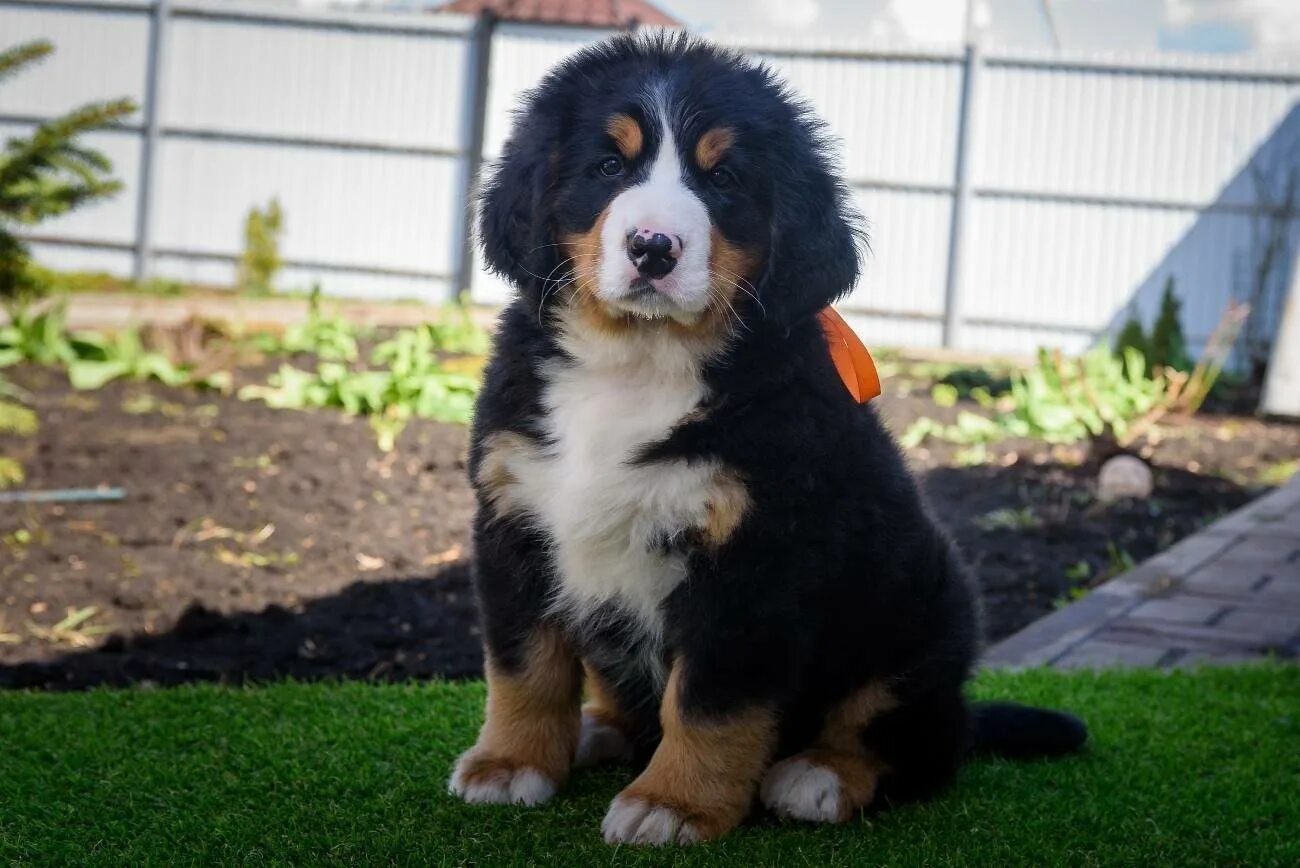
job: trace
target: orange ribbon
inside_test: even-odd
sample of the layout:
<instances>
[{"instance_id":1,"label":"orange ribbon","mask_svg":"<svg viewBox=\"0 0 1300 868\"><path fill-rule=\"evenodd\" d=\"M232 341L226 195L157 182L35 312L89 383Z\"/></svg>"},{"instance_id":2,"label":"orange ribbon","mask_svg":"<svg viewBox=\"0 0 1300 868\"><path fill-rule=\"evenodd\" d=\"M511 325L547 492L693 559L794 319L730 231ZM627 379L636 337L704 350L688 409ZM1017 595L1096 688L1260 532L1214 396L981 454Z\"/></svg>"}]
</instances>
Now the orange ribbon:
<instances>
[{"instance_id":1,"label":"orange ribbon","mask_svg":"<svg viewBox=\"0 0 1300 868\"><path fill-rule=\"evenodd\" d=\"M835 367L849 392L857 402L864 403L881 394L881 384L875 364L868 350L849 325L833 308L828 306L821 311L818 316L824 331Z\"/></svg>"}]
</instances>

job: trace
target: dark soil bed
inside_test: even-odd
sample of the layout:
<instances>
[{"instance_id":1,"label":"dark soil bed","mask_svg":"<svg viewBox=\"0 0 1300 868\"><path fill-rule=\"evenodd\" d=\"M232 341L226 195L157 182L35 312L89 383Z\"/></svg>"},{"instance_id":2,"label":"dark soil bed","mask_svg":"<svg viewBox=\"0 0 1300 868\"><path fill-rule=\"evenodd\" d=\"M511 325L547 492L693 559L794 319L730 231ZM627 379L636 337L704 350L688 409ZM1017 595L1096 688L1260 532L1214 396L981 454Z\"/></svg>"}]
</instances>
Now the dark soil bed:
<instances>
[{"instance_id":1,"label":"dark soil bed","mask_svg":"<svg viewBox=\"0 0 1300 868\"><path fill-rule=\"evenodd\" d=\"M128 493L124 502L0 506L0 686L74 688L103 684L336 677L382 679L473 676L481 670L481 652L466 564L472 497L464 475L465 429L428 422L413 422L388 456L378 451L367 423L332 412L279 411L227 397L153 385L115 383L93 393L72 392L61 373L28 367L6 372L34 394L42 428L34 438L0 438L0 453L20 460L32 489L122 486ZM1206 417L1163 429L1165 437L1149 451L1156 468L1156 494L1151 500L1102 505L1095 500L1095 467L1077 452L1015 442L989 449L990 463L964 468L954 446L919 448L911 455L936 512L957 540L983 582L988 635L1002 638L1130 562L1141 560L1258 494L1250 482L1268 467L1300 457L1300 428L1233 417ZM886 397L878 405L896 432L920 415L944 415L926 398Z\"/></svg>"}]
</instances>

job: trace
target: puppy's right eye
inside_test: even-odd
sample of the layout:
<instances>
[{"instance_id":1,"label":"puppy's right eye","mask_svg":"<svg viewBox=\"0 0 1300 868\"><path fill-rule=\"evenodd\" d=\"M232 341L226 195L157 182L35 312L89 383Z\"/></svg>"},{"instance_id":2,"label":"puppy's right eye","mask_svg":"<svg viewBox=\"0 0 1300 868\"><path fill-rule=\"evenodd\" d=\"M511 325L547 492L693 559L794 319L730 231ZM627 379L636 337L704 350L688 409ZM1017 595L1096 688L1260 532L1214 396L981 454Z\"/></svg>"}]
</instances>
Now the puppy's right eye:
<instances>
[{"instance_id":1,"label":"puppy's right eye","mask_svg":"<svg viewBox=\"0 0 1300 868\"><path fill-rule=\"evenodd\" d=\"M623 163L619 158L611 156L601 161L599 165L599 169L602 175L610 177L619 175L623 170Z\"/></svg>"}]
</instances>

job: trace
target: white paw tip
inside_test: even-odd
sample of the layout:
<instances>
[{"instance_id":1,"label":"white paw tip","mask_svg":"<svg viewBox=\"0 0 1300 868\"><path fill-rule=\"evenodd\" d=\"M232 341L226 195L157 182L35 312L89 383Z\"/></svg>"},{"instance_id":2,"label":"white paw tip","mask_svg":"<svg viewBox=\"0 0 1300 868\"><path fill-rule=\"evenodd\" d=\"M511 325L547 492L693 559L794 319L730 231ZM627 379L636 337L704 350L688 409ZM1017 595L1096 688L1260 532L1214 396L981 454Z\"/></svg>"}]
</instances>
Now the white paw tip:
<instances>
[{"instance_id":1,"label":"white paw tip","mask_svg":"<svg viewBox=\"0 0 1300 868\"><path fill-rule=\"evenodd\" d=\"M638 800L618 797L612 803L602 824L602 832L606 842L612 844L634 844L658 846L671 843L690 844L698 842L700 838L698 831L692 824L685 822L677 812L664 806L657 806Z\"/></svg>"},{"instance_id":2,"label":"white paw tip","mask_svg":"<svg viewBox=\"0 0 1300 868\"><path fill-rule=\"evenodd\" d=\"M575 757L575 765L586 766L609 760L631 760L631 746L629 740L616 728L584 713L582 720L578 744Z\"/></svg>"},{"instance_id":3,"label":"white paw tip","mask_svg":"<svg viewBox=\"0 0 1300 868\"><path fill-rule=\"evenodd\" d=\"M801 758L795 757L777 763L770 768L763 781L760 794L765 806L778 815L811 822L838 822L841 818L840 804L842 788L840 778L833 770Z\"/></svg>"},{"instance_id":4,"label":"white paw tip","mask_svg":"<svg viewBox=\"0 0 1300 868\"><path fill-rule=\"evenodd\" d=\"M532 806L546 801L556 793L557 788L553 781L537 769L526 767L513 770L502 769L471 781L467 780L461 763L458 763L449 783L449 791L472 804L511 804Z\"/></svg>"}]
</instances>

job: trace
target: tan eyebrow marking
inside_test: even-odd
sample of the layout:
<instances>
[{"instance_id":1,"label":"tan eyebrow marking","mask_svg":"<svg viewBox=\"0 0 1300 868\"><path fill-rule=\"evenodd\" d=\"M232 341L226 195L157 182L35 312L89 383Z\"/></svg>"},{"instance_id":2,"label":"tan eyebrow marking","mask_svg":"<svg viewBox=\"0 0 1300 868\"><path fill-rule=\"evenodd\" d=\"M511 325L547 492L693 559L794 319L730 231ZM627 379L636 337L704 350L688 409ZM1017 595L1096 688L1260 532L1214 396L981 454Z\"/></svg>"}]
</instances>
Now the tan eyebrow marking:
<instances>
[{"instance_id":1,"label":"tan eyebrow marking","mask_svg":"<svg viewBox=\"0 0 1300 868\"><path fill-rule=\"evenodd\" d=\"M706 171L713 169L720 161L730 147L734 144L735 138L733 133L730 129L723 127L715 127L706 132L699 140L695 149L695 158L700 168Z\"/></svg>"},{"instance_id":2,"label":"tan eyebrow marking","mask_svg":"<svg viewBox=\"0 0 1300 868\"><path fill-rule=\"evenodd\" d=\"M644 137L640 126L634 118L624 113L619 113L611 117L607 125L607 131L614 140L620 152L625 159L631 160L638 156L643 146Z\"/></svg>"}]
</instances>

